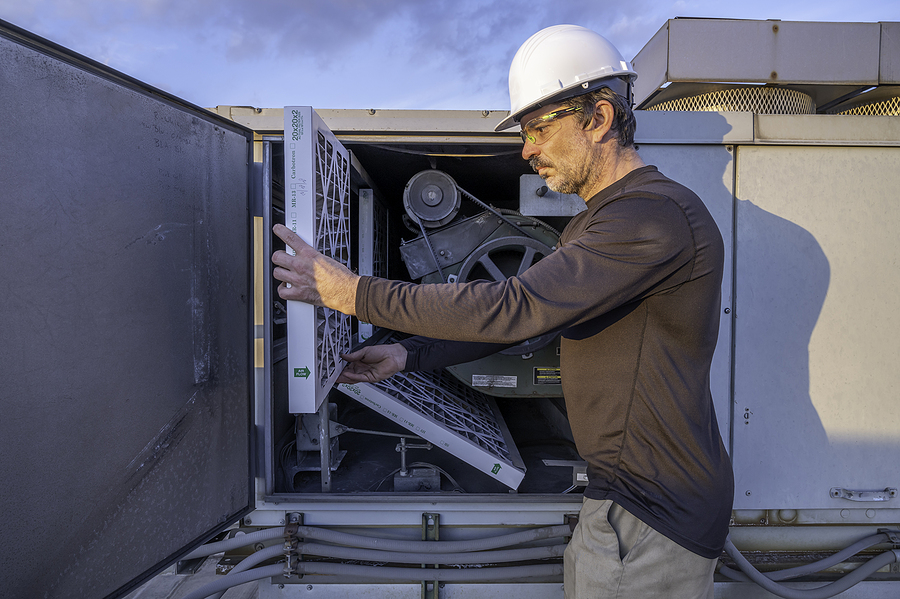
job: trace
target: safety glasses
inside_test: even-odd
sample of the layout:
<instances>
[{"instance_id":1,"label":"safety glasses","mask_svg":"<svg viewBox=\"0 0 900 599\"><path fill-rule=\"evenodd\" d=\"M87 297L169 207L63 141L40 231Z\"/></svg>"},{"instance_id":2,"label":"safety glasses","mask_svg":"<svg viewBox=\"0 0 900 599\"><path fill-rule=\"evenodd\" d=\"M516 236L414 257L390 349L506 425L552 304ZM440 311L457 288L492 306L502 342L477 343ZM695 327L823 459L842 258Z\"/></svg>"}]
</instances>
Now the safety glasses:
<instances>
[{"instance_id":1,"label":"safety glasses","mask_svg":"<svg viewBox=\"0 0 900 599\"><path fill-rule=\"evenodd\" d=\"M558 121L558 119L582 110L582 106L575 106L548 113L530 120L522 128L520 135L524 143L529 141L533 144L540 145L544 143L552 137L559 129L561 125Z\"/></svg>"}]
</instances>

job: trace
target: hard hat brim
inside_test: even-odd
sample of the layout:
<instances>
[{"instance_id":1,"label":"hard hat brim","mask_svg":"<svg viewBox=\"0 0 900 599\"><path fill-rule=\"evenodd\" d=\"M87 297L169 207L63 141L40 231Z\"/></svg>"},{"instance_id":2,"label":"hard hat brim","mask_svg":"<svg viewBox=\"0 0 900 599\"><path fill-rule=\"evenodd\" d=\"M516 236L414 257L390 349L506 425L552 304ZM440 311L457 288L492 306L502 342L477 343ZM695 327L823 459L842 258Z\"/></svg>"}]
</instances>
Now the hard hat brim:
<instances>
[{"instance_id":1,"label":"hard hat brim","mask_svg":"<svg viewBox=\"0 0 900 599\"><path fill-rule=\"evenodd\" d=\"M630 87L637 75L631 71L611 77L607 77L589 82L579 82L561 90L555 90L531 104L515 112L510 114L494 127L494 132L501 132L518 124L522 116L532 111L547 105L589 93L603 87L607 87L616 93L630 100Z\"/></svg>"}]
</instances>

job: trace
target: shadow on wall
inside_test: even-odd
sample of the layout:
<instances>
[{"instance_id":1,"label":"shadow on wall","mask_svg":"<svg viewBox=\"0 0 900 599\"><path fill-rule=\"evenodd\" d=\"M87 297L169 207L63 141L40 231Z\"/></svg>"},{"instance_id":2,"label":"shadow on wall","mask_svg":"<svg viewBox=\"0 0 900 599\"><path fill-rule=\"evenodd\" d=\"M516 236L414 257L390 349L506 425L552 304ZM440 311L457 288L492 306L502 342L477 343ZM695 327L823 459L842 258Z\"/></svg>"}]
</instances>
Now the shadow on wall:
<instances>
[{"instance_id":1,"label":"shadow on wall","mask_svg":"<svg viewBox=\"0 0 900 599\"><path fill-rule=\"evenodd\" d=\"M829 464L834 451L810 396L809 342L821 312L830 281L830 267L824 252L812 234L792 222L761 209L750 201L737 199L736 204L736 300L734 380L734 427L735 507L797 507L798 494L822 481L823 465Z\"/></svg>"}]
</instances>

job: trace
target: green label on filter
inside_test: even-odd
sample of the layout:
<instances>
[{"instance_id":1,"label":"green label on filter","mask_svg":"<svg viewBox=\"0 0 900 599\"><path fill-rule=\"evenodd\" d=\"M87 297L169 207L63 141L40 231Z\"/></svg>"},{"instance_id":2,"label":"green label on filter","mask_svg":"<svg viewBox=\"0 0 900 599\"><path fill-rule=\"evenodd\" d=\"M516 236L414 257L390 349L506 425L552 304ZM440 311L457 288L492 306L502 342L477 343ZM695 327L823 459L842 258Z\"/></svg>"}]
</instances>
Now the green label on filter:
<instances>
[{"instance_id":1,"label":"green label on filter","mask_svg":"<svg viewBox=\"0 0 900 599\"><path fill-rule=\"evenodd\" d=\"M533 385L561 385L561 380L560 367L535 367Z\"/></svg>"},{"instance_id":2,"label":"green label on filter","mask_svg":"<svg viewBox=\"0 0 900 599\"><path fill-rule=\"evenodd\" d=\"M308 378L312 372L306 367L300 368L294 368L294 378Z\"/></svg>"},{"instance_id":3,"label":"green label on filter","mask_svg":"<svg viewBox=\"0 0 900 599\"><path fill-rule=\"evenodd\" d=\"M501 465L499 463L495 463L491 471L492 473L496 475L500 470L501 469Z\"/></svg>"}]
</instances>

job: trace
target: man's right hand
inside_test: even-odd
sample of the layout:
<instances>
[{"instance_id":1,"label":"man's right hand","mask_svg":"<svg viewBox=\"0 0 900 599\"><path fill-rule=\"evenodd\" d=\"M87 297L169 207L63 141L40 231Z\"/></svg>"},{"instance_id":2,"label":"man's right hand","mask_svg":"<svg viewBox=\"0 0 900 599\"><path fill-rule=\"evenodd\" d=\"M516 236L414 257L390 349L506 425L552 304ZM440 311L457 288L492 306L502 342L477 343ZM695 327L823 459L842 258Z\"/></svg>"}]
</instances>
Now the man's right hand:
<instances>
[{"instance_id":1,"label":"man's right hand","mask_svg":"<svg viewBox=\"0 0 900 599\"><path fill-rule=\"evenodd\" d=\"M407 356L407 349L399 344L389 344L365 347L355 352L340 356L348 363L337 379L337 383L347 383L352 384L362 382L374 383L390 377L405 368Z\"/></svg>"}]
</instances>

